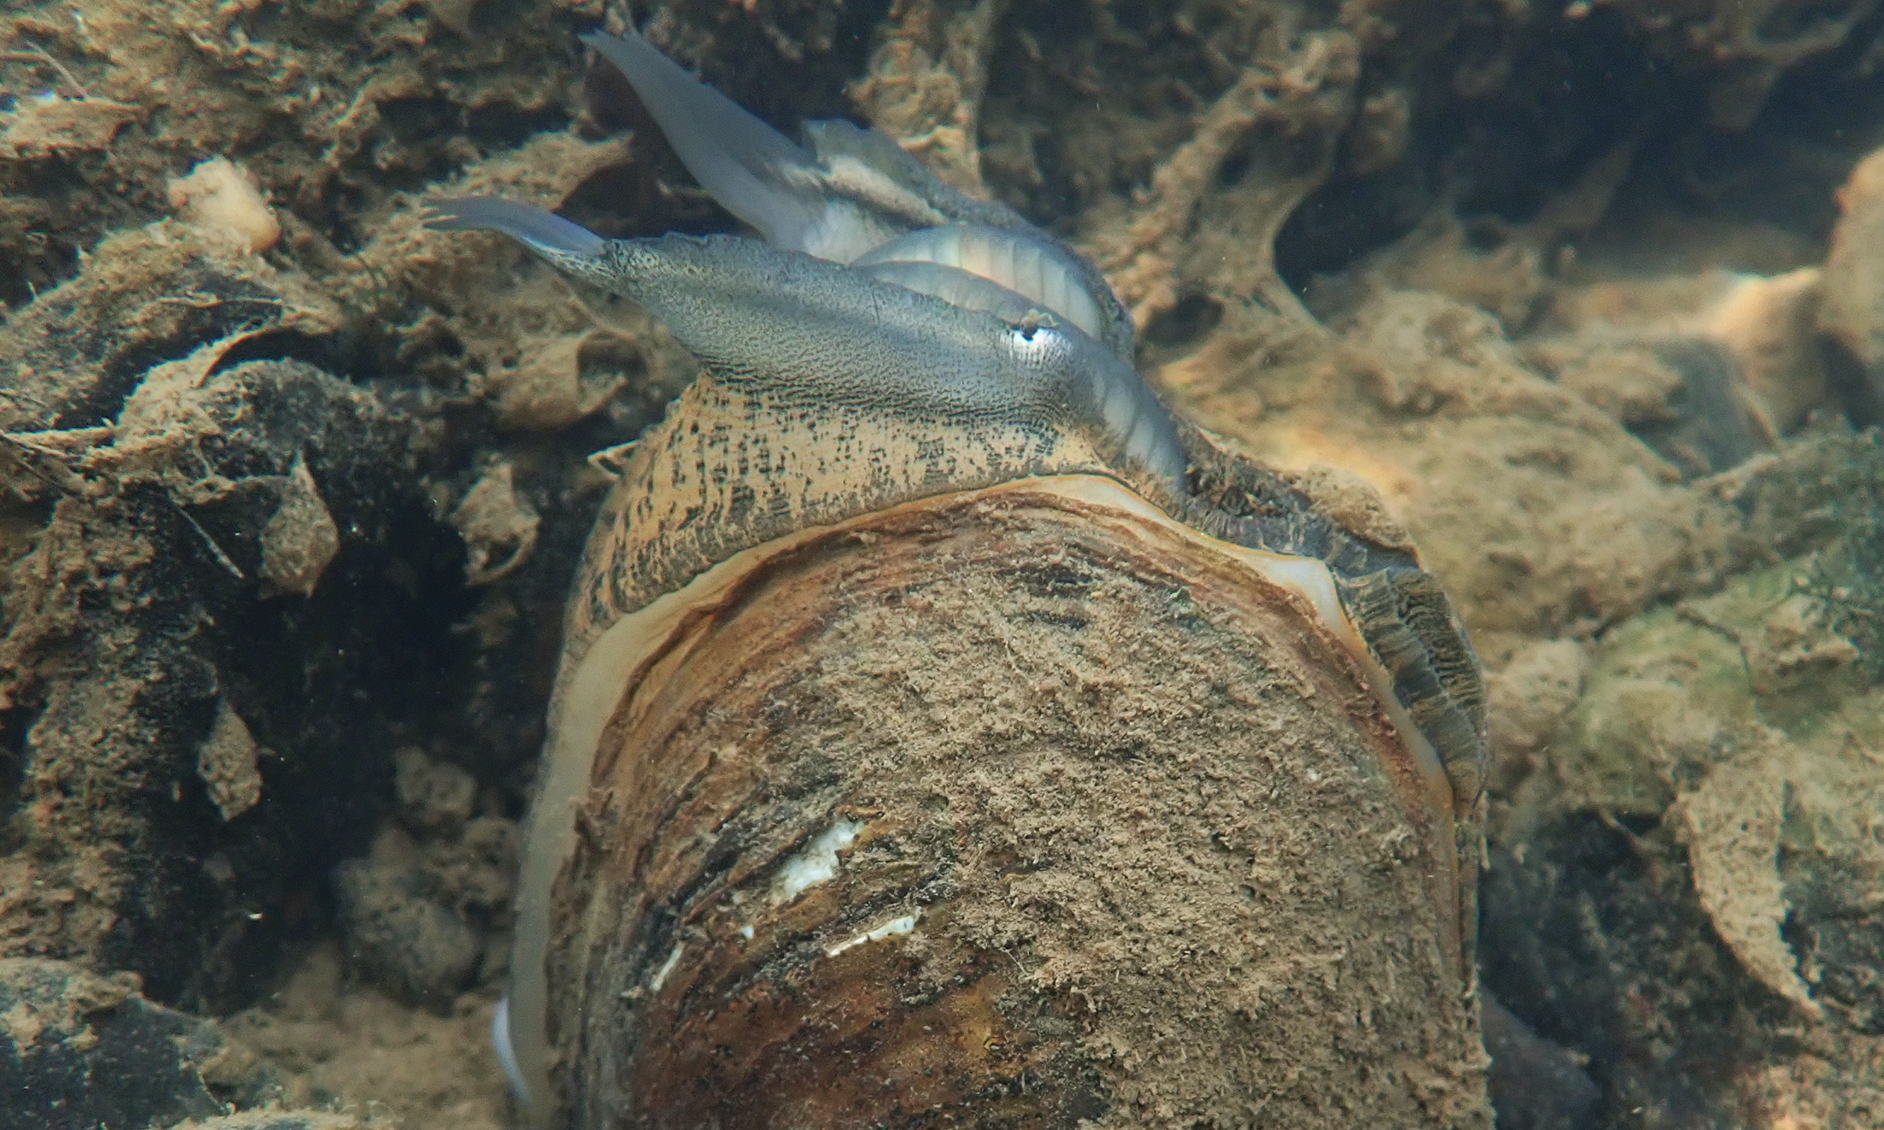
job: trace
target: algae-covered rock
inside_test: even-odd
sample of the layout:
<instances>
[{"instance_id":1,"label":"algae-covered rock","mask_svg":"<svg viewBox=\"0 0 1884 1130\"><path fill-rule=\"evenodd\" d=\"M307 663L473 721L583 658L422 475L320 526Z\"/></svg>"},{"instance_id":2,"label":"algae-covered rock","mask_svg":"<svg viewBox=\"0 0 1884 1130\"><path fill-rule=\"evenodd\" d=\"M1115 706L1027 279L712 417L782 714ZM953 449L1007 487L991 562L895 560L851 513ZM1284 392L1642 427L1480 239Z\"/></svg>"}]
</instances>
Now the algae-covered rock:
<instances>
[{"instance_id":1,"label":"algae-covered rock","mask_svg":"<svg viewBox=\"0 0 1884 1130\"><path fill-rule=\"evenodd\" d=\"M188 1119L167 1130L373 1130L377 1127L397 1125L392 1120L378 1119L347 1113L313 1110L264 1109L201 1119Z\"/></svg>"},{"instance_id":2,"label":"algae-covered rock","mask_svg":"<svg viewBox=\"0 0 1884 1130\"><path fill-rule=\"evenodd\" d=\"M225 1041L208 1022L151 1003L139 994L135 976L102 977L71 964L49 960L0 958L0 1125L41 1130L91 1130L107 1126L133 1127L164 1126L182 1118L220 1115L225 1107L204 1085L204 1068L226 1054Z\"/></svg>"},{"instance_id":3,"label":"algae-covered rock","mask_svg":"<svg viewBox=\"0 0 1884 1130\"><path fill-rule=\"evenodd\" d=\"M111 436L70 461L80 492L60 497L14 573L8 634L0 642L0 694L17 710L30 709L11 863L22 869L21 894L0 907L7 932L29 947L139 972L159 999L200 1005L241 1001L284 943L300 934L325 887L325 870L370 836L392 781L390 724L412 710L413 673L441 670L425 650L447 632L450 606L426 608L397 574L455 580L463 562L453 532L434 520L412 474L418 429L369 395L298 361L252 360L217 371L148 376L127 403ZM321 570L303 569L287 594L270 574L271 522L295 503L296 483L314 482L343 535ZM377 698L371 686L405 688Z\"/></svg>"},{"instance_id":4,"label":"algae-covered rock","mask_svg":"<svg viewBox=\"0 0 1884 1130\"><path fill-rule=\"evenodd\" d=\"M1849 444L1849 458L1828 476L1824 518L1837 532L1836 538L1811 563L1799 587L1818 602L1818 620L1857 649L1859 663L1870 677L1884 680L1884 434L1875 429Z\"/></svg>"},{"instance_id":5,"label":"algae-covered rock","mask_svg":"<svg viewBox=\"0 0 1884 1130\"><path fill-rule=\"evenodd\" d=\"M1827 628L1817 600L1799 591L1809 563L1798 561L1743 575L1716 593L1645 613L1609 631L1596 649L1583 696L1554 734L1540 770L1521 785L1493 840L1522 848L1495 851L1486 897L1487 982L1531 1008L1546 1000L1554 1023L1599 1060L1608 1093L1676 1103L1684 1109L1725 1111L1746 1098L1764 1064L1788 1061L1782 1031L1830 1025L1848 1030L1838 1055L1868 1062L1863 1039L1884 1030L1884 989L1877 972L1884 949L1884 916L1878 903L1884 853L1877 836L1884 777L1884 687L1869 677L1853 645Z\"/></svg>"},{"instance_id":6,"label":"algae-covered rock","mask_svg":"<svg viewBox=\"0 0 1884 1130\"><path fill-rule=\"evenodd\" d=\"M389 1124L387 1120L372 1120L351 1114L316 1110L286 1110L266 1109L199 1119L188 1119L173 1126L167 1130L372 1130L377 1126Z\"/></svg>"},{"instance_id":7,"label":"algae-covered rock","mask_svg":"<svg viewBox=\"0 0 1884 1130\"><path fill-rule=\"evenodd\" d=\"M1884 223L1884 150L1866 157L1854 170L1839 195L1842 217L1833 232L1825 269L1825 298L1818 313L1818 323L1835 345L1842 362L1843 392L1857 414L1870 423L1884 422L1884 254L1879 242Z\"/></svg>"},{"instance_id":8,"label":"algae-covered rock","mask_svg":"<svg viewBox=\"0 0 1884 1130\"><path fill-rule=\"evenodd\" d=\"M454 605L426 591L452 592L463 561L459 538L436 518L420 473L431 442L421 421L301 358L332 353L339 330L334 313L299 280L165 223L108 242L80 276L7 325L0 354L20 377L4 404L6 483L38 510L8 575L0 653L0 707L19 729L18 787L5 800L11 818L0 927L12 953L45 953L140 974L154 999L198 1007L242 1002L316 916L330 867L371 836L392 778L390 727L413 713L415 690L446 670L426 650L448 635Z\"/></svg>"}]
</instances>

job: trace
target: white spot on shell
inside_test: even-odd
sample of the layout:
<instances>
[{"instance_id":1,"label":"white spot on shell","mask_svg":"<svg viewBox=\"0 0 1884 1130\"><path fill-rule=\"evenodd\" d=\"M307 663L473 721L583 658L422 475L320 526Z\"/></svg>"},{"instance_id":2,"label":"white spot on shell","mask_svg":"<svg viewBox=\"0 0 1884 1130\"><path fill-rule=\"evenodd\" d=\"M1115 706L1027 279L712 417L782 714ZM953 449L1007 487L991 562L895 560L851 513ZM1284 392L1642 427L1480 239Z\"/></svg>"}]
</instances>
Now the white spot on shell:
<instances>
[{"instance_id":1,"label":"white spot on shell","mask_svg":"<svg viewBox=\"0 0 1884 1130\"><path fill-rule=\"evenodd\" d=\"M896 935L906 935L912 933L920 916L920 912L895 918L887 923L842 942L827 951L827 956L834 957L847 950L867 942L876 941Z\"/></svg>"},{"instance_id":2,"label":"white spot on shell","mask_svg":"<svg viewBox=\"0 0 1884 1130\"><path fill-rule=\"evenodd\" d=\"M788 902L810 887L828 881L836 875L840 867L838 852L849 847L863 827L861 822L840 817L784 863L774 881L772 894L775 905Z\"/></svg>"},{"instance_id":3,"label":"white spot on shell","mask_svg":"<svg viewBox=\"0 0 1884 1130\"><path fill-rule=\"evenodd\" d=\"M684 943L677 943L662 965L650 980L649 985L650 991L659 992L668 977L678 965L684 950Z\"/></svg>"}]
</instances>

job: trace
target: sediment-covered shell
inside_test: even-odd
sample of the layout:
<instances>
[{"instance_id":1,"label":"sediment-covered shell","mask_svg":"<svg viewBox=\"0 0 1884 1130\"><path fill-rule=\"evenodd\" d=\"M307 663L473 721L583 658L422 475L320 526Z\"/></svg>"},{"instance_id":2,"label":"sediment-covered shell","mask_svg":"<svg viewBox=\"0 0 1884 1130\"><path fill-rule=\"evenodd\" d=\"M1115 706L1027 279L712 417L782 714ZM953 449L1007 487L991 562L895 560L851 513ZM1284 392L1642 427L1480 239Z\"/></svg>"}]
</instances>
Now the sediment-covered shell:
<instances>
[{"instance_id":1,"label":"sediment-covered shell","mask_svg":"<svg viewBox=\"0 0 1884 1130\"><path fill-rule=\"evenodd\" d=\"M921 471L877 480L873 467L922 468L921 447L1006 451L999 439L865 418L809 420L702 382L637 450L595 533L580 580L525 883L549 896L520 910L518 964L540 961L553 1106L574 1126L1108 1125L1442 1126L1484 1123L1469 957L1476 827L1358 634L1325 561L1223 537L1287 519L1390 571L1411 565L1342 529L1282 479L1188 439L1198 500L1113 472L1074 436L1022 468L956 466L959 486ZM538 1010L518 981L511 1021Z\"/></svg>"}]
</instances>

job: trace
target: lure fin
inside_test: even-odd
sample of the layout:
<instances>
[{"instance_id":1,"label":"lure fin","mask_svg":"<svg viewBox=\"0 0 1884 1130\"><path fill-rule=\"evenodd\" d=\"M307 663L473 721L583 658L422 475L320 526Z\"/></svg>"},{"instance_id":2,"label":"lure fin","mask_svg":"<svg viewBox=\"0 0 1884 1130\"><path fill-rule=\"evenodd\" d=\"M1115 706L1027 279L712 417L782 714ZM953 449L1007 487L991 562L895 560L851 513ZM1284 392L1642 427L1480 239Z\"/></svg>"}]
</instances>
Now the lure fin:
<instances>
[{"instance_id":1,"label":"lure fin","mask_svg":"<svg viewBox=\"0 0 1884 1130\"><path fill-rule=\"evenodd\" d=\"M580 37L626 76L682 162L712 197L773 245L846 261L843 250L853 243L866 247L881 239L865 217L843 207L827 193L824 172L809 153L722 94L698 80L638 35L616 36L594 32Z\"/></svg>"},{"instance_id":2,"label":"lure fin","mask_svg":"<svg viewBox=\"0 0 1884 1130\"><path fill-rule=\"evenodd\" d=\"M628 79L684 164L710 195L772 245L847 264L900 237L942 225L965 225L1001 231L1043 245L1036 257L1053 260L1069 284L1083 291L1093 312L1062 310L1122 357L1133 357L1134 333L1131 320L1097 270L1003 204L976 199L951 186L885 134L840 120L803 121L804 146L798 145L692 75L633 32L621 36L594 33L581 37ZM1041 297L996 279L1037 301ZM1057 312L1067 303L1049 303Z\"/></svg>"},{"instance_id":3,"label":"lure fin","mask_svg":"<svg viewBox=\"0 0 1884 1130\"><path fill-rule=\"evenodd\" d=\"M908 286L919 264L952 269L979 278L1074 325L1094 339L1104 338L1105 317L1090 291L1088 276L1076 260L1054 243L1036 234L976 224L949 224L915 230L867 252L851 265ZM994 310L985 300L940 294L959 304Z\"/></svg>"},{"instance_id":4,"label":"lure fin","mask_svg":"<svg viewBox=\"0 0 1884 1130\"><path fill-rule=\"evenodd\" d=\"M427 212L423 222L428 229L437 231L486 230L500 232L517 240L539 254L558 260L563 256L598 257L607 241L577 224L542 208L502 198L481 197L429 198L424 202Z\"/></svg>"},{"instance_id":5,"label":"lure fin","mask_svg":"<svg viewBox=\"0 0 1884 1130\"><path fill-rule=\"evenodd\" d=\"M424 224L429 230L446 231L485 230L507 235L562 271L608 289L614 289L606 254L610 242L569 220L537 206L495 197L434 198L425 200Z\"/></svg>"},{"instance_id":6,"label":"lure fin","mask_svg":"<svg viewBox=\"0 0 1884 1130\"><path fill-rule=\"evenodd\" d=\"M513 1095L519 1104L527 1109L533 1107L533 1099L529 1085L513 1048L509 1024L509 996L500 999L494 1011L490 1032L493 1049Z\"/></svg>"}]
</instances>

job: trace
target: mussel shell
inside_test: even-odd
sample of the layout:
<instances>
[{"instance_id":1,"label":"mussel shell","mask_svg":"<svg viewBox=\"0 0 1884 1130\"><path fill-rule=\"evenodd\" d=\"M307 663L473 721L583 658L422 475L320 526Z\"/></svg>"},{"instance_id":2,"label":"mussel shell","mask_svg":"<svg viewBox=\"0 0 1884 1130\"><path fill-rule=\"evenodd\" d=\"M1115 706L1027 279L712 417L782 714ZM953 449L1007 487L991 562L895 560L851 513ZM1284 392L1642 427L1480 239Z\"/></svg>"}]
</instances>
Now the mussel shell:
<instances>
[{"instance_id":1,"label":"mussel shell","mask_svg":"<svg viewBox=\"0 0 1884 1130\"><path fill-rule=\"evenodd\" d=\"M1440 805L1364 659L1301 593L1266 579L1248 552L1174 520L1111 477L1070 473L917 499L767 543L614 621L620 697L602 730L568 861L555 887L546 965L559 1106L581 1128L626 1126L1127 1125L1485 1125L1474 1007L1461 951L1461 861L1450 804ZM830 878L794 890L785 879L822 855Z\"/></svg>"}]
</instances>

